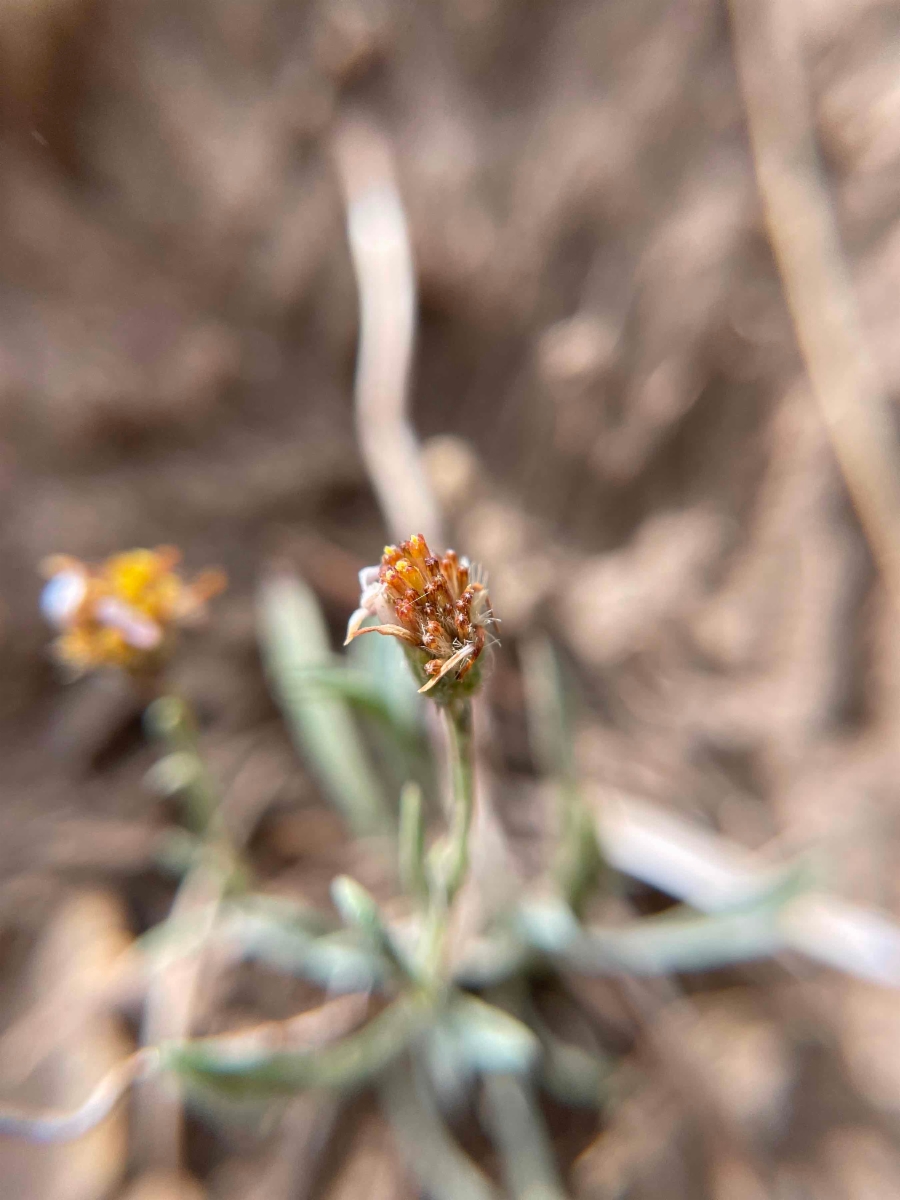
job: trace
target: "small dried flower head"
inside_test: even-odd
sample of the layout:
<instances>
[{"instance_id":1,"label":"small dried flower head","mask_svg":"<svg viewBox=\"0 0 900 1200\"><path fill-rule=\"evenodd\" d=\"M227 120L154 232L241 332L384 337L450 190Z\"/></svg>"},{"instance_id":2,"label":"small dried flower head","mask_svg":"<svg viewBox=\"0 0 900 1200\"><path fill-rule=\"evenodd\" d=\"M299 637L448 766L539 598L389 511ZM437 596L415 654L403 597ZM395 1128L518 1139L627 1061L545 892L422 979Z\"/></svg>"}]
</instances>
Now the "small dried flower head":
<instances>
[{"instance_id":1,"label":"small dried flower head","mask_svg":"<svg viewBox=\"0 0 900 1200\"><path fill-rule=\"evenodd\" d=\"M386 546L380 564L360 572L361 603L350 619L345 645L361 634L373 632L397 638L406 648L417 671L425 681L419 691L428 692L442 684L437 697L446 700L476 687L480 676L476 668L488 642L488 629L494 622L489 596L478 569L450 549L440 559L432 554L423 536L415 535L398 546ZM379 624L364 626L363 622L373 615Z\"/></svg>"},{"instance_id":2,"label":"small dried flower head","mask_svg":"<svg viewBox=\"0 0 900 1200\"><path fill-rule=\"evenodd\" d=\"M55 657L75 676L108 665L137 674L155 671L170 652L176 627L202 618L208 600L223 589L226 581L221 571L205 571L189 584L175 571L181 555L174 547L158 547L154 550L136 549L113 556L95 567L67 555L52 555L41 566L48 579L41 596L41 612L58 632L53 648Z\"/></svg>"}]
</instances>

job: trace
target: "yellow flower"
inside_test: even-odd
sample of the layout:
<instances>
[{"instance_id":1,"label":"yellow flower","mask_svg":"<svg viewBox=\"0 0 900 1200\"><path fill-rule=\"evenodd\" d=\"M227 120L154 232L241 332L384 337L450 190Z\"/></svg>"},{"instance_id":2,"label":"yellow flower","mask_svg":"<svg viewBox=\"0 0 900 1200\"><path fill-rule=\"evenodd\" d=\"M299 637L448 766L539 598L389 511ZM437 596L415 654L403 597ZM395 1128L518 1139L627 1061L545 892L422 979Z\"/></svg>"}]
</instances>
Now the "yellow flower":
<instances>
[{"instance_id":1,"label":"yellow flower","mask_svg":"<svg viewBox=\"0 0 900 1200\"><path fill-rule=\"evenodd\" d=\"M189 584L175 570L181 556L176 548L162 546L153 550L137 549L115 555L96 567L67 555L53 555L41 565L48 580L41 597L41 610L59 634L53 645L55 657L76 675L107 665L138 674L156 670L170 651L176 627L203 617L207 601L225 587L225 577L220 571L205 571Z\"/></svg>"},{"instance_id":2,"label":"yellow flower","mask_svg":"<svg viewBox=\"0 0 900 1200\"><path fill-rule=\"evenodd\" d=\"M443 681L455 686L442 689L448 700L465 680L467 692L477 684L477 675L470 674L488 645L487 628L495 622L487 590L477 569L450 549L440 559L432 555L423 536L415 535L398 546L386 546L380 564L360 572L361 604L350 619L345 645L364 633L374 632L400 639L426 681L419 691L428 692ZM369 616L377 616L379 625L362 626Z\"/></svg>"}]
</instances>

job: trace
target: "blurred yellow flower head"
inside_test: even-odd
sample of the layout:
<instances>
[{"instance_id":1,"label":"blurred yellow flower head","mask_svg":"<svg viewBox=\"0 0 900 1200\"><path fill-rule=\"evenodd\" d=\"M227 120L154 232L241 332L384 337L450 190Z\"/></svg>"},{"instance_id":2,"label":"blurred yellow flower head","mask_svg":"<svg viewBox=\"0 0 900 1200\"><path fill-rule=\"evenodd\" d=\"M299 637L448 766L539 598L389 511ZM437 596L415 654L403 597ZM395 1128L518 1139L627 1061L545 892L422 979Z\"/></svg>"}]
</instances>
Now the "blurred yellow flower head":
<instances>
[{"instance_id":1,"label":"blurred yellow flower head","mask_svg":"<svg viewBox=\"0 0 900 1200\"><path fill-rule=\"evenodd\" d=\"M54 656L75 676L107 665L138 674L156 670L170 651L177 626L197 621L204 615L207 601L225 587L225 577L221 571L207 570L188 583L175 570L182 556L175 547L162 546L152 550L136 549L119 554L94 567L66 554L50 556L41 566L48 580L41 595L41 611L59 635L53 644Z\"/></svg>"}]
</instances>

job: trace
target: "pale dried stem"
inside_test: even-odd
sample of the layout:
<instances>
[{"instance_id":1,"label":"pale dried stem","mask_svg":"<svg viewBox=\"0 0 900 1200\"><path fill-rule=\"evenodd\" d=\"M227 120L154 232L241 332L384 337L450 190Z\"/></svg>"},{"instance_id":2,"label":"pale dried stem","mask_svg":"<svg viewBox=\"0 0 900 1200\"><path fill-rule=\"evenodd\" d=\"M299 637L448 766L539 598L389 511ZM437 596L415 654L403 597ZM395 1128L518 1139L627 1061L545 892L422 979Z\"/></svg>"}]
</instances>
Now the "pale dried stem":
<instances>
[{"instance_id":1,"label":"pale dried stem","mask_svg":"<svg viewBox=\"0 0 900 1200\"><path fill-rule=\"evenodd\" d=\"M212 973L214 955L211 940L234 864L235 830L227 830L224 821L224 801L198 753L194 718L189 708L175 697L162 697L150 710L159 735L170 750L187 755L193 760L193 781L185 790L183 800L187 819L204 841L198 859L181 881L166 923L171 930L182 929L191 933L174 941L169 952L161 954L151 962L146 986L141 1034L142 1044L150 1047L186 1039L190 1035L195 1008L206 973ZM147 1166L177 1171L182 1163L184 1125L182 1099L174 1079L153 1079L142 1091L134 1109L138 1156Z\"/></svg>"},{"instance_id":2,"label":"pale dried stem","mask_svg":"<svg viewBox=\"0 0 900 1200\"><path fill-rule=\"evenodd\" d=\"M815 143L796 4L778 0L730 0L735 56L740 77L757 177L768 229L810 383L864 531L894 602L900 604L900 462L889 405L868 348Z\"/></svg>"},{"instance_id":3,"label":"pale dried stem","mask_svg":"<svg viewBox=\"0 0 900 1200\"><path fill-rule=\"evenodd\" d=\"M168 920L194 931L193 937L176 945L172 956L157 964L147 988L141 1034L143 1045L154 1046L169 1040L179 1040L189 1035L191 1021L206 955L206 945L217 918L224 885L223 872L202 861L186 875L177 892ZM140 1152L149 1166L178 1170L182 1160L183 1117L181 1100L173 1081L162 1078L150 1081L143 1090L135 1114Z\"/></svg>"},{"instance_id":4,"label":"pale dried stem","mask_svg":"<svg viewBox=\"0 0 900 1200\"><path fill-rule=\"evenodd\" d=\"M358 288L360 315L359 343L355 384L355 407L358 436L365 463L392 537L398 541L420 531L431 545L443 545L440 516L423 467L419 445L408 416L408 389L414 342L416 314L416 282L405 213L396 183L390 146L386 138L371 122L355 119L345 124L335 140L335 158L345 197L348 239Z\"/></svg>"},{"instance_id":5,"label":"pale dried stem","mask_svg":"<svg viewBox=\"0 0 900 1200\"><path fill-rule=\"evenodd\" d=\"M363 1023L369 1008L369 993L361 992L339 996L284 1020L264 1022L232 1032L194 1040L199 1044L208 1043L230 1054L275 1052L314 1048L331 1044L354 1031Z\"/></svg>"},{"instance_id":6,"label":"pale dried stem","mask_svg":"<svg viewBox=\"0 0 900 1200\"><path fill-rule=\"evenodd\" d=\"M110 1113L127 1090L136 1080L154 1073L158 1067L159 1057L156 1049L148 1048L137 1052L115 1066L101 1079L82 1105L71 1111L48 1110L34 1111L11 1107L0 1108L0 1135L16 1136L39 1142L67 1141L80 1137L101 1123Z\"/></svg>"},{"instance_id":7,"label":"pale dried stem","mask_svg":"<svg viewBox=\"0 0 900 1200\"><path fill-rule=\"evenodd\" d=\"M147 1045L108 1071L80 1106L73 1110L32 1110L11 1106L0 1106L0 1135L15 1136L41 1142L72 1140L81 1137L103 1121L132 1084L143 1079L149 1089L160 1065L159 1048ZM329 1044L357 1028L365 1016L368 1006L368 994L356 994L336 998L281 1022L268 1022L208 1040L223 1051L240 1052L306 1049ZM178 1016L184 1017L190 1012L193 981L181 974L180 980L188 984L187 993L181 1001L182 1011L176 1014L170 994L164 995L161 1015L153 1017L157 1026L172 1029ZM180 1121L180 1111L177 1104L162 1113L164 1130L171 1139L171 1116ZM195 970L199 955L189 954L182 960ZM154 1105L151 1111L153 1118L161 1116ZM174 975L167 974L167 984L174 981Z\"/></svg>"}]
</instances>

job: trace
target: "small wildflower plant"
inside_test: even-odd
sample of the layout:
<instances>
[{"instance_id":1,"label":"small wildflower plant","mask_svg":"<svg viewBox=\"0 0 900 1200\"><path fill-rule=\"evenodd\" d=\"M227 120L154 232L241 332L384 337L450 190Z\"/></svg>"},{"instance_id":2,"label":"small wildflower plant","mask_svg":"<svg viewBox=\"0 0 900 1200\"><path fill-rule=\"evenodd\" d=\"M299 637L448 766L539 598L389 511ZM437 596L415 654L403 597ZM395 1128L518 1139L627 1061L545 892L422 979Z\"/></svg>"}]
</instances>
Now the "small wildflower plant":
<instances>
[{"instance_id":1,"label":"small wildflower plant","mask_svg":"<svg viewBox=\"0 0 900 1200\"><path fill-rule=\"evenodd\" d=\"M499 1200L496 1185L463 1152L444 1121L440 1101L461 1088L481 1093L481 1117L498 1150L507 1191L517 1200L564 1200L565 1194L540 1111L541 1090L560 1102L600 1110L607 1101L611 1067L598 1041L575 1044L543 1020L530 984L537 977L545 990L556 966L593 975L652 974L722 965L773 952L783 943L777 917L797 888L783 877L740 911L706 915L686 908L615 929L584 924L585 903L605 875L595 825L579 794L562 675L549 642L538 639L522 656L536 762L556 786L560 805L559 844L552 872L529 897L508 899L459 941L458 896L467 879L475 786L472 714L496 623L485 581L467 559L449 550L435 555L420 534L384 550L380 563L360 573L361 600L348 625L347 644L373 632L403 646L421 702L435 704L444 722L449 773L445 828L430 839L424 792L410 780L393 812L384 810L375 785L376 772L354 727L352 703L397 721L386 670L366 675L334 661L315 597L294 577L270 581L261 599L261 636L270 678L297 740L328 792L372 853L389 848L402 894L399 904L382 905L358 882L343 875L332 882L335 915L260 894L220 818L218 795L195 745L196 724L182 701L162 695L164 663L175 647L177 628L203 616L209 599L225 584L220 573L207 571L189 582L178 573L179 554L171 548L127 551L93 567L65 555L48 559L42 609L57 632L54 654L70 675L110 667L156 682L148 721L169 751L153 772L158 786L184 799L183 871L220 882L206 938L226 941L231 954L296 974L326 989L322 1010L228 1035L180 1039L140 1049L74 1113L35 1116L0 1109L0 1130L45 1139L79 1136L102 1119L129 1085L146 1073L167 1069L197 1098L259 1103L307 1089L342 1092L372 1086L423 1189L437 1200ZM148 953L183 936L173 916L166 936L148 940ZM320 1011L328 1036L301 1033Z\"/></svg>"}]
</instances>

